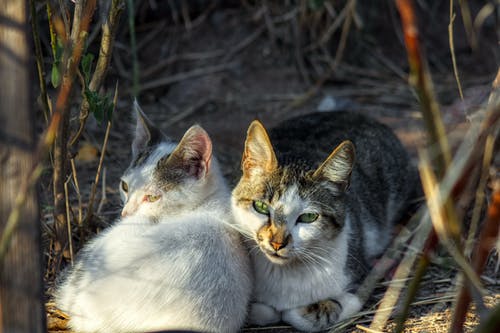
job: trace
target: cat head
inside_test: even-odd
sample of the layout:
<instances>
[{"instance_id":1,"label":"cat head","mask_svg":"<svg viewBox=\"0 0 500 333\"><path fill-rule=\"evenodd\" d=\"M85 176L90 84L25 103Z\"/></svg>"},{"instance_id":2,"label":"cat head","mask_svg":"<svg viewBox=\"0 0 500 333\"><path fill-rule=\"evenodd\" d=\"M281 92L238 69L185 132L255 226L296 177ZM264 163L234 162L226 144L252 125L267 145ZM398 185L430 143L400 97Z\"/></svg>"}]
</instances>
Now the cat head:
<instances>
[{"instance_id":1,"label":"cat head","mask_svg":"<svg viewBox=\"0 0 500 333\"><path fill-rule=\"evenodd\" d=\"M232 193L232 207L236 220L244 233L255 240L261 250L272 263L284 264L300 261L304 262L317 261L325 254L325 246L335 240L343 228L345 215L344 194L348 186L354 161L354 145L349 141L344 141L317 167L296 162L280 165L266 131L260 122L254 121L248 129L242 161L242 177Z\"/></svg>"},{"instance_id":2,"label":"cat head","mask_svg":"<svg viewBox=\"0 0 500 333\"><path fill-rule=\"evenodd\" d=\"M122 217L138 213L150 217L154 220L167 214L178 214L188 211L202 203L214 190L214 174L218 173L214 165L212 155L212 144L209 136L202 127L195 125L188 129L178 144L172 141L153 125L136 102L134 106L137 116L135 135L132 145L132 162L121 178L120 187L120 192L124 205L122 212Z\"/></svg>"}]
</instances>

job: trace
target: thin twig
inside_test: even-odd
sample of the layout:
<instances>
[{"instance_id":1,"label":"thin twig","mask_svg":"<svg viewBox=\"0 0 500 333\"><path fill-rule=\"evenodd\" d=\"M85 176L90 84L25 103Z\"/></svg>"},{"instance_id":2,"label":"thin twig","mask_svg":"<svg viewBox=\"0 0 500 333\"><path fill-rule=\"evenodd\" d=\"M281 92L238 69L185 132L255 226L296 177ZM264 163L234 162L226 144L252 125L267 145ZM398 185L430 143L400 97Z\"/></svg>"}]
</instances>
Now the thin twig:
<instances>
[{"instance_id":1,"label":"thin twig","mask_svg":"<svg viewBox=\"0 0 500 333\"><path fill-rule=\"evenodd\" d=\"M137 55L137 47L135 29L135 21L134 0L127 0L128 14L128 21L130 40L130 49L132 56L132 94L133 98L137 98L139 91L139 65Z\"/></svg>"},{"instance_id":2,"label":"thin twig","mask_svg":"<svg viewBox=\"0 0 500 333\"><path fill-rule=\"evenodd\" d=\"M229 61L232 57L251 44L261 35L262 35L265 30L266 29L262 26L261 26L252 33L245 38L229 51L223 59L224 63L225 62Z\"/></svg>"},{"instance_id":3,"label":"thin twig","mask_svg":"<svg viewBox=\"0 0 500 333\"><path fill-rule=\"evenodd\" d=\"M77 223L80 229L81 229L83 218L83 212L82 199L78 180L76 168L74 159L72 158L70 162L72 173L73 182L78 202L78 218Z\"/></svg>"},{"instance_id":4,"label":"thin twig","mask_svg":"<svg viewBox=\"0 0 500 333\"><path fill-rule=\"evenodd\" d=\"M106 167L104 167L103 170L102 182L101 189L101 197L97 210L97 214L100 214L105 203L107 199L106 192Z\"/></svg>"},{"instance_id":5,"label":"thin twig","mask_svg":"<svg viewBox=\"0 0 500 333\"><path fill-rule=\"evenodd\" d=\"M454 243L447 229L447 218L446 203L438 187L438 181L428 162L426 163L425 158L421 158L422 163L421 174L422 182L434 228L436 232L439 236L440 240L446 248L478 293L482 293L482 286L479 278L462 254L456 243Z\"/></svg>"},{"instance_id":6,"label":"thin twig","mask_svg":"<svg viewBox=\"0 0 500 333\"><path fill-rule=\"evenodd\" d=\"M371 329L371 328L360 325L356 325L356 328L360 330L364 331L368 333L383 333L382 331Z\"/></svg>"},{"instance_id":7,"label":"thin twig","mask_svg":"<svg viewBox=\"0 0 500 333\"><path fill-rule=\"evenodd\" d=\"M402 289L405 284L403 283L397 283L397 281L406 279L409 275L412 267L417 257L418 252L422 249L431 229L428 217L426 213L422 218L420 226L415 235L411 243L410 248L414 250L407 250L400 264L399 264L393 277L393 281L385 293L383 298L378 308L374 318L370 326L370 329L379 330L383 330L395 304L398 299Z\"/></svg>"},{"instance_id":8,"label":"thin twig","mask_svg":"<svg viewBox=\"0 0 500 333\"><path fill-rule=\"evenodd\" d=\"M473 23L472 22L472 18L471 13L467 0L459 0L459 3L461 10L462 17L466 33L466 36L472 49L476 49L477 47L477 39L476 34Z\"/></svg>"},{"instance_id":9,"label":"thin twig","mask_svg":"<svg viewBox=\"0 0 500 333\"><path fill-rule=\"evenodd\" d=\"M64 28L66 35L63 37L66 41L70 36L69 37L70 28L70 24L69 13L66 4L66 2L62 0L58 0L61 16L63 20L64 24ZM82 7L77 3L76 2L75 8L75 12L73 12L77 15L73 18L73 23L79 27L80 25L80 19ZM76 38L74 38L73 41L76 41ZM84 2L82 1L77 1L80 2Z\"/></svg>"},{"instance_id":10,"label":"thin twig","mask_svg":"<svg viewBox=\"0 0 500 333\"><path fill-rule=\"evenodd\" d=\"M461 84L459 76L457 64L456 59L454 43L453 28L453 23L455 19L455 15L453 11L453 0L450 0L450 10L449 17L450 21L448 27L449 42L452 61L455 78L459 92L459 94L462 101L464 98Z\"/></svg>"},{"instance_id":11,"label":"thin twig","mask_svg":"<svg viewBox=\"0 0 500 333\"><path fill-rule=\"evenodd\" d=\"M308 100L317 94L326 81L335 73L338 67L343 56L343 54L347 41L348 33L349 33L356 2L356 0L351 0L346 5L350 10L344 22L340 39L336 52L335 57L333 63L330 64L330 68L328 72L316 82L316 84L303 94L286 106L282 112L285 113L304 104Z\"/></svg>"},{"instance_id":12,"label":"thin twig","mask_svg":"<svg viewBox=\"0 0 500 333\"><path fill-rule=\"evenodd\" d=\"M91 192L88 205L87 213L83 223L87 224L93 215L93 206L95 198L97 187L99 180L104 159L108 140L111 127L111 120L108 120L105 135L103 144L101 150L101 154L99 162L94 181L91 188ZM118 95L118 84L116 84L113 102L113 113L115 111Z\"/></svg>"},{"instance_id":13,"label":"thin twig","mask_svg":"<svg viewBox=\"0 0 500 333\"><path fill-rule=\"evenodd\" d=\"M470 256L478 227L480 217L485 197L485 191L489 175L489 169L492 159L494 144L494 138L490 134L486 141L483 158L482 166L482 170L478 186L477 186L475 198L475 203L472 214L471 221L467 238L464 251L465 256L468 257Z\"/></svg>"},{"instance_id":14,"label":"thin twig","mask_svg":"<svg viewBox=\"0 0 500 333\"><path fill-rule=\"evenodd\" d=\"M168 122L164 126L168 127L176 123L192 114L208 103L209 103L211 99L212 98L208 97L199 101L182 112L178 113L176 111L176 115L170 118Z\"/></svg>"},{"instance_id":15,"label":"thin twig","mask_svg":"<svg viewBox=\"0 0 500 333\"><path fill-rule=\"evenodd\" d=\"M294 54L300 75L301 75L302 79L307 85L311 85L311 81L306 69L306 66L304 62L304 57L302 47L302 33L298 22L298 18L294 17L292 24L292 29L294 37L293 39L294 41Z\"/></svg>"},{"instance_id":16,"label":"thin twig","mask_svg":"<svg viewBox=\"0 0 500 333\"><path fill-rule=\"evenodd\" d=\"M37 71L40 89L40 96L42 108L46 123L48 125L50 114L51 114L49 106L47 91L45 81L45 72L43 58L38 27L38 21L37 12L35 7L34 0L30 0L29 3L30 4L31 22L34 43L35 49L35 55L37 67Z\"/></svg>"},{"instance_id":17,"label":"thin twig","mask_svg":"<svg viewBox=\"0 0 500 333\"><path fill-rule=\"evenodd\" d=\"M57 38L54 27L53 19L52 8L50 5L50 1L46 1L46 9L48 22L49 28L49 32L51 48L53 57L55 57L56 53L56 42L57 44L56 38Z\"/></svg>"},{"instance_id":18,"label":"thin twig","mask_svg":"<svg viewBox=\"0 0 500 333\"><path fill-rule=\"evenodd\" d=\"M146 78L150 76L154 75L168 66L180 61L205 60L214 58L219 57L227 53L226 51L221 49L222 50L218 50L206 52L201 52L180 54L176 54L169 57L165 59L159 60L159 62L143 70L142 69L140 74L141 78Z\"/></svg>"},{"instance_id":19,"label":"thin twig","mask_svg":"<svg viewBox=\"0 0 500 333\"><path fill-rule=\"evenodd\" d=\"M72 233L70 213L71 208L69 203L68 182L69 182L71 178L68 178L66 182L64 184L65 195L66 213L67 228L70 258L71 265L73 266L74 261L73 252L72 237Z\"/></svg>"},{"instance_id":20,"label":"thin twig","mask_svg":"<svg viewBox=\"0 0 500 333\"><path fill-rule=\"evenodd\" d=\"M150 42L155 39L159 34L164 32L167 21L162 21L153 31L148 33L146 36L142 37L140 41L137 44L137 48L138 52L145 46Z\"/></svg>"},{"instance_id":21,"label":"thin twig","mask_svg":"<svg viewBox=\"0 0 500 333\"><path fill-rule=\"evenodd\" d=\"M64 185L67 175L67 157L69 122L69 117L68 106L75 79L75 76L82 56L90 25L96 5L96 0L81 1L76 2L73 23L73 29L71 33L70 45L66 45L62 62L64 71L53 118L57 127L57 132L54 143L54 165L53 176L54 198L54 218L56 234L55 250L59 254L66 254L67 238L67 226L65 213L64 196Z\"/></svg>"},{"instance_id":22,"label":"thin twig","mask_svg":"<svg viewBox=\"0 0 500 333\"><path fill-rule=\"evenodd\" d=\"M435 145L435 152L432 156L438 170L438 176L440 180L451 162L451 155L447 139L438 104L434 95L432 81L424 58L420 49L419 36L412 0L397 0L397 4L401 17L410 68L410 82L417 90L422 112L427 130L430 136L430 146Z\"/></svg>"},{"instance_id":23,"label":"thin twig","mask_svg":"<svg viewBox=\"0 0 500 333\"><path fill-rule=\"evenodd\" d=\"M496 239L499 233L500 217L500 188L496 187L492 195L492 199L487 213L486 220L482 228L472 256L472 262L474 270L478 275L482 273L489 253L494 248ZM484 305L481 299L479 299L474 290L469 291L466 285L460 289L454 310L451 327L450 331L455 333L462 332L468 306L471 300L471 291L475 298L477 305L479 314L484 313ZM488 165L491 158L491 153L493 149L494 139L490 135L487 140L487 144L485 151L483 166Z\"/></svg>"},{"instance_id":24,"label":"thin twig","mask_svg":"<svg viewBox=\"0 0 500 333\"><path fill-rule=\"evenodd\" d=\"M165 86L178 82L197 77L224 71L233 68L236 64L234 61L229 63L224 63L217 65L201 68L197 68L193 70L185 72L162 78L145 83L140 87L140 91L144 91Z\"/></svg>"},{"instance_id":25,"label":"thin twig","mask_svg":"<svg viewBox=\"0 0 500 333\"><path fill-rule=\"evenodd\" d=\"M124 5L124 0L112 0L107 19L102 26L102 36L100 46L99 54L95 69L89 84L89 90L94 91L98 91L100 88L106 76L113 51L114 42L119 21ZM89 115L89 110L90 106L87 98L84 98L81 105L79 118L80 122L79 128L76 133L70 141L70 146L74 145L80 137L82 133Z\"/></svg>"}]
</instances>

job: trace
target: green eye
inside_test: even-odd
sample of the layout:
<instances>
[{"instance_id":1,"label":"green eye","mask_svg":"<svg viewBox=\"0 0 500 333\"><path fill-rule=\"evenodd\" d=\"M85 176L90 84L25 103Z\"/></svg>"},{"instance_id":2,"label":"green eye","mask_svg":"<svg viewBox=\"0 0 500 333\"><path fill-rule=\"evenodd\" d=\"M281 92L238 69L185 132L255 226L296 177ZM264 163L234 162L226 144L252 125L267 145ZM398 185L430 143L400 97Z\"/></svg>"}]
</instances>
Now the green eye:
<instances>
[{"instance_id":1,"label":"green eye","mask_svg":"<svg viewBox=\"0 0 500 333\"><path fill-rule=\"evenodd\" d=\"M297 222L302 223L311 223L315 221L316 221L319 216L319 214L315 213L303 213L298 217Z\"/></svg>"},{"instance_id":2,"label":"green eye","mask_svg":"<svg viewBox=\"0 0 500 333\"><path fill-rule=\"evenodd\" d=\"M122 181L121 182L121 189L126 193L128 193L128 184L126 182Z\"/></svg>"},{"instance_id":3,"label":"green eye","mask_svg":"<svg viewBox=\"0 0 500 333\"><path fill-rule=\"evenodd\" d=\"M154 202L160 199L161 195L145 195L144 200L145 201L150 202Z\"/></svg>"},{"instance_id":4,"label":"green eye","mask_svg":"<svg viewBox=\"0 0 500 333\"><path fill-rule=\"evenodd\" d=\"M265 215L269 215L269 208L267 204L261 201L253 201L253 208L259 213Z\"/></svg>"}]
</instances>

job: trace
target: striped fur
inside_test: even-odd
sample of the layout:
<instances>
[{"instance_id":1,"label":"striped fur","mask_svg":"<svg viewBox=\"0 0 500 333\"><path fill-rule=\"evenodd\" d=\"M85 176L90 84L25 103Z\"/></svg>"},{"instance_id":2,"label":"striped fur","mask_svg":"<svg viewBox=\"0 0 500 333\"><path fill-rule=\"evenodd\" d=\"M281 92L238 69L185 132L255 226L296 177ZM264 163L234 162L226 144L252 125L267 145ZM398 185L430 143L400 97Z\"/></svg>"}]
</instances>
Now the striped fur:
<instances>
[{"instance_id":1,"label":"striped fur","mask_svg":"<svg viewBox=\"0 0 500 333\"><path fill-rule=\"evenodd\" d=\"M390 241L391 229L404 213L413 194L416 174L402 145L387 127L371 119L352 112L339 112L308 115L287 121L268 133L257 120L249 126L242 162L243 175L232 193L232 209L239 227L249 240L251 257L255 274L254 302L251 307L250 321L263 326L282 320L303 331L320 331L360 310L362 303L355 293L359 283L367 273L371 260L382 253Z\"/></svg>"}]
</instances>

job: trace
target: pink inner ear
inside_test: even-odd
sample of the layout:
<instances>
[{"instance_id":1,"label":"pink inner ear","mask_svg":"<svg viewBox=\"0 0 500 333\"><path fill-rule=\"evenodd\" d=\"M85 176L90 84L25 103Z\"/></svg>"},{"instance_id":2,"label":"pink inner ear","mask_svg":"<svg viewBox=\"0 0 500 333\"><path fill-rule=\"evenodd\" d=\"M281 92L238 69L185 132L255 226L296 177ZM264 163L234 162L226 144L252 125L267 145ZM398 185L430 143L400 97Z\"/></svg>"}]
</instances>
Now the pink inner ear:
<instances>
[{"instance_id":1,"label":"pink inner ear","mask_svg":"<svg viewBox=\"0 0 500 333\"><path fill-rule=\"evenodd\" d=\"M202 178L207 173L210 168L212 153L212 143L207 133L200 127L196 126L191 128L186 135L186 142L182 142L184 149L184 161L186 164L188 173L198 178Z\"/></svg>"}]
</instances>

